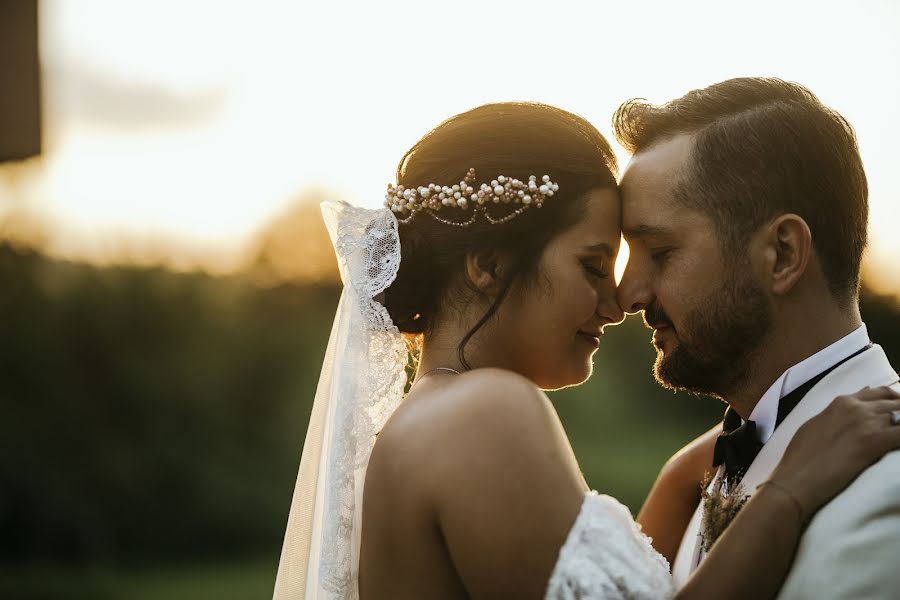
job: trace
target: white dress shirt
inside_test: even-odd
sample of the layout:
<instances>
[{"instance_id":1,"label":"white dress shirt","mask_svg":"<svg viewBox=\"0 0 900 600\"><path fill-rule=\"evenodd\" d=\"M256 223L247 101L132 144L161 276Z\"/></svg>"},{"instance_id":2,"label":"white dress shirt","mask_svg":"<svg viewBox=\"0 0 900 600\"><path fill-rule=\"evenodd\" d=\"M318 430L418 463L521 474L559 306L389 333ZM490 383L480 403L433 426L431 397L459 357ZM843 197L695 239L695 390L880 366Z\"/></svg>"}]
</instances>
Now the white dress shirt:
<instances>
[{"instance_id":1,"label":"white dress shirt","mask_svg":"<svg viewBox=\"0 0 900 600\"><path fill-rule=\"evenodd\" d=\"M823 349L786 370L770 387L763 395L750 415L750 419L756 423L756 433L761 443L765 444L775 431L779 405L781 399L811 379L859 351L870 343L866 327L863 323L854 331Z\"/></svg>"}]
</instances>

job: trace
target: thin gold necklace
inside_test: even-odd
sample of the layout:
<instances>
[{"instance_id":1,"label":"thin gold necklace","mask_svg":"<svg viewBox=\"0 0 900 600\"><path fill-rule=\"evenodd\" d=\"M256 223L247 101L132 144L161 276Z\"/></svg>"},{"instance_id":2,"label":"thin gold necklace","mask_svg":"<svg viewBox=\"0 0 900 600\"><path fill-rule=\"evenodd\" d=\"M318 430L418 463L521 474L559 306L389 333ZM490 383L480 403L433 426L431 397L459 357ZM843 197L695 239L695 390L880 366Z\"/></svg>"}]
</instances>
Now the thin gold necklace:
<instances>
[{"instance_id":1,"label":"thin gold necklace","mask_svg":"<svg viewBox=\"0 0 900 600\"><path fill-rule=\"evenodd\" d=\"M410 388L416 384L423 379L429 375L436 372L442 371L452 373L456 375L461 375L461 372L451 368L445 367L436 367L418 376L415 381Z\"/></svg>"},{"instance_id":2,"label":"thin gold necklace","mask_svg":"<svg viewBox=\"0 0 900 600\"><path fill-rule=\"evenodd\" d=\"M451 368L445 367L436 367L422 374L419 378L422 378L428 375L437 371L445 371L453 373L457 375L461 375L461 372Z\"/></svg>"}]
</instances>

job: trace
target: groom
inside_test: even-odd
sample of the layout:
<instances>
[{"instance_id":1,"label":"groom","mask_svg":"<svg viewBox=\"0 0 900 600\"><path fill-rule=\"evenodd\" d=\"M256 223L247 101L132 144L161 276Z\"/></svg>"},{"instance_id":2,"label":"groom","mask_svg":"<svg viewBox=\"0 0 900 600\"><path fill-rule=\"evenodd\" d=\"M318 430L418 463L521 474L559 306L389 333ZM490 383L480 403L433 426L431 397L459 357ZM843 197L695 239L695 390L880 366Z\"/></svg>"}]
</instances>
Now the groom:
<instances>
[{"instance_id":1,"label":"groom","mask_svg":"<svg viewBox=\"0 0 900 600\"><path fill-rule=\"evenodd\" d=\"M643 310L657 349L655 377L667 387L717 396L729 404L714 455L718 475L740 480L749 495L770 475L799 427L826 407L836 396L897 382L898 377L881 348L871 343L858 308L859 271L867 233L867 183L853 130L844 118L824 105L805 87L776 79L743 78L720 82L657 107L636 99L621 105L613 120L617 139L634 154L621 183L624 235L630 247L630 258L619 288L620 305L630 312ZM894 452L870 468L811 520L780 598L897 598L900 587L900 452ZM680 585L705 557L699 541L702 511L699 507L688 525L672 570Z\"/></svg>"}]
</instances>

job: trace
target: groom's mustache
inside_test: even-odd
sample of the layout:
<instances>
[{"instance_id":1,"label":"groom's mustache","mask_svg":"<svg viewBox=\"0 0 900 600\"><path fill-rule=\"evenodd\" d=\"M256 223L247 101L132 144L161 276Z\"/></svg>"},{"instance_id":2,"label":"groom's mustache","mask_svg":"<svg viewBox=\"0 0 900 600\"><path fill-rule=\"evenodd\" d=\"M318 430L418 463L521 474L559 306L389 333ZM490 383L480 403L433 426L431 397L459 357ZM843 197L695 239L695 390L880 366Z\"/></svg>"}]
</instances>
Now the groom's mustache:
<instances>
[{"instance_id":1,"label":"groom's mustache","mask_svg":"<svg viewBox=\"0 0 900 600\"><path fill-rule=\"evenodd\" d=\"M657 304L653 304L646 307L644 311L644 319L645 323L649 328L656 329L662 327L670 327L674 329L671 321L662 309Z\"/></svg>"}]
</instances>

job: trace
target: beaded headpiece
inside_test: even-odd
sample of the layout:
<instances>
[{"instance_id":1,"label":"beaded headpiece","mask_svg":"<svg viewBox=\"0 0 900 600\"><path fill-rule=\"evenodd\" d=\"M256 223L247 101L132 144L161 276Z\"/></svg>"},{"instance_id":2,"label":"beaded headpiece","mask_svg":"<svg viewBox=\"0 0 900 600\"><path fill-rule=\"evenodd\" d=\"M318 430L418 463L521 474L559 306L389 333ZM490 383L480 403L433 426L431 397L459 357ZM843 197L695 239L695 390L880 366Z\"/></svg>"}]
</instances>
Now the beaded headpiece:
<instances>
[{"instance_id":1,"label":"beaded headpiece","mask_svg":"<svg viewBox=\"0 0 900 600\"><path fill-rule=\"evenodd\" d=\"M384 205L395 213L400 223L407 223L423 210L437 221L451 226L465 227L473 224L482 213L490 224L500 224L509 221L532 207L541 208L544 201L558 190L558 186L545 174L540 183L533 174L527 182L500 175L489 184L483 183L475 190L475 168L470 168L462 182L452 186L443 186L431 183L424 186L409 188L389 184ZM462 211L471 211L471 217L466 221L455 221L441 217L437 213L445 207L452 207ZM518 206L510 213L498 218L493 217L488 211L490 204L514 204Z\"/></svg>"}]
</instances>

